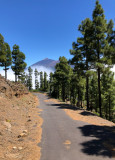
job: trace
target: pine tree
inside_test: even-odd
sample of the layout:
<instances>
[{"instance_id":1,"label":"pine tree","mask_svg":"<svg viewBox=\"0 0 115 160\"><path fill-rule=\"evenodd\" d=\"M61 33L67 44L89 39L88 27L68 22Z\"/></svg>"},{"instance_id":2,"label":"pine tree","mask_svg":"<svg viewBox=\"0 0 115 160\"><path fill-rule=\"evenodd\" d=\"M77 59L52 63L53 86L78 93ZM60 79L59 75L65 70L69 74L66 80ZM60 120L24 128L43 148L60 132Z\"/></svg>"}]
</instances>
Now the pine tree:
<instances>
[{"instance_id":1,"label":"pine tree","mask_svg":"<svg viewBox=\"0 0 115 160\"><path fill-rule=\"evenodd\" d=\"M76 72L72 74L70 85L71 86L70 89L70 100L72 105L76 105L77 103L77 98L78 92L77 92L79 87L78 84L79 80L78 82L78 77Z\"/></svg>"},{"instance_id":2,"label":"pine tree","mask_svg":"<svg viewBox=\"0 0 115 160\"><path fill-rule=\"evenodd\" d=\"M11 52L10 47L7 42L6 44L5 42L6 50L5 48L6 56L6 60L3 64L5 72L5 79L7 79L7 71L9 68L7 67L11 66L12 62Z\"/></svg>"},{"instance_id":3,"label":"pine tree","mask_svg":"<svg viewBox=\"0 0 115 160\"><path fill-rule=\"evenodd\" d=\"M19 81L21 81L21 83L27 86L27 79L28 77L26 73L24 72L22 73L20 73L22 74L18 76Z\"/></svg>"},{"instance_id":4,"label":"pine tree","mask_svg":"<svg viewBox=\"0 0 115 160\"><path fill-rule=\"evenodd\" d=\"M92 43L90 42L92 42L93 28L92 21L88 18L87 18L83 21L82 22L80 26L79 24L79 29L77 29L81 32L82 36L81 38L80 36L77 40L79 47L79 51L80 49L83 58L82 61L84 65L83 68L80 69L82 69L86 72L83 73L85 73L86 81L86 91L87 107L88 111L89 109L89 75L88 73L89 71L92 67L92 65L94 54L92 47Z\"/></svg>"},{"instance_id":5,"label":"pine tree","mask_svg":"<svg viewBox=\"0 0 115 160\"><path fill-rule=\"evenodd\" d=\"M33 85L32 82L32 78L33 70L30 66L28 69L28 76L27 85L30 91L31 90L32 90Z\"/></svg>"},{"instance_id":6,"label":"pine tree","mask_svg":"<svg viewBox=\"0 0 115 160\"><path fill-rule=\"evenodd\" d=\"M106 40L107 42L105 50L104 54L105 52L106 60L107 62L105 63L108 63L110 65L115 64L115 31L113 29L114 25L113 20L110 20L108 24L107 25L107 36Z\"/></svg>"},{"instance_id":7,"label":"pine tree","mask_svg":"<svg viewBox=\"0 0 115 160\"><path fill-rule=\"evenodd\" d=\"M34 72L35 78L35 89L38 90L39 90L39 86L38 77L39 73L36 68Z\"/></svg>"},{"instance_id":8,"label":"pine tree","mask_svg":"<svg viewBox=\"0 0 115 160\"><path fill-rule=\"evenodd\" d=\"M4 67L5 75L5 81L7 78L7 71L9 68L8 67L12 64L12 60L10 46L9 47L8 43L3 42L4 44L3 43L4 47L5 55L5 59L3 62L2 61L0 66Z\"/></svg>"},{"instance_id":9,"label":"pine tree","mask_svg":"<svg viewBox=\"0 0 115 160\"><path fill-rule=\"evenodd\" d=\"M44 89L43 76L43 72L41 70L40 75L40 90L43 90Z\"/></svg>"},{"instance_id":10,"label":"pine tree","mask_svg":"<svg viewBox=\"0 0 115 160\"><path fill-rule=\"evenodd\" d=\"M47 91L48 87L48 85L47 76L48 76L46 72L44 72L44 91Z\"/></svg>"},{"instance_id":11,"label":"pine tree","mask_svg":"<svg viewBox=\"0 0 115 160\"><path fill-rule=\"evenodd\" d=\"M85 80L82 76L78 76L78 74L74 71L71 78L71 84L70 91L71 99L70 97L71 101L71 104L76 106L76 104L79 108L81 106L82 107L83 106L83 102L85 98Z\"/></svg>"},{"instance_id":12,"label":"pine tree","mask_svg":"<svg viewBox=\"0 0 115 160\"><path fill-rule=\"evenodd\" d=\"M56 70L54 74L55 84L56 87L57 85L57 97L62 99L64 102L65 100L68 96L68 92L70 88L69 85L70 87L70 82L71 78L72 70L68 63L67 59L63 56L64 57L60 57L59 59L59 63L57 63L55 69L56 67Z\"/></svg>"},{"instance_id":13,"label":"pine tree","mask_svg":"<svg viewBox=\"0 0 115 160\"><path fill-rule=\"evenodd\" d=\"M105 69L102 75L101 79L102 87L103 103L103 108L104 106L103 113L104 117L109 120L112 120L112 115L115 104L114 102L115 96L113 83L114 81L114 73L111 72L109 68L105 68Z\"/></svg>"},{"instance_id":14,"label":"pine tree","mask_svg":"<svg viewBox=\"0 0 115 160\"><path fill-rule=\"evenodd\" d=\"M54 73L50 72L49 82L49 86L50 90L49 88L50 92L49 90L51 96L52 92L53 92L53 74Z\"/></svg>"},{"instance_id":15,"label":"pine tree","mask_svg":"<svg viewBox=\"0 0 115 160\"><path fill-rule=\"evenodd\" d=\"M98 83L97 78L97 72L96 71L92 71L92 72L89 78L89 92L90 106L91 110L95 109L93 110L97 112L95 113L99 113L98 106L98 85L97 81Z\"/></svg>"},{"instance_id":16,"label":"pine tree","mask_svg":"<svg viewBox=\"0 0 115 160\"><path fill-rule=\"evenodd\" d=\"M102 118L102 110L101 93L101 86L100 81L101 77L100 79L101 69L103 68L104 58L104 50L106 46L106 39L105 41L106 34L105 34L107 30L107 24L105 18L104 11L100 4L98 0L96 0L96 4L95 8L93 12L93 28L94 32L93 36L94 35L92 43L95 53L95 60L97 69L98 77L98 86L99 102L100 115Z\"/></svg>"},{"instance_id":17,"label":"pine tree","mask_svg":"<svg viewBox=\"0 0 115 160\"><path fill-rule=\"evenodd\" d=\"M3 65L6 61L6 46L4 42L4 38L0 33L0 66L3 67Z\"/></svg>"},{"instance_id":18,"label":"pine tree","mask_svg":"<svg viewBox=\"0 0 115 160\"><path fill-rule=\"evenodd\" d=\"M79 43L77 42L76 44L75 41L72 45L73 49L71 51L70 49L70 54L73 55L73 58L69 61L74 67L73 73L77 76L74 77L77 78L77 83L76 87L78 88L75 89L77 93L76 95L77 97L77 105L79 108L81 99L80 91L80 87L81 89L80 85L78 85L81 80L84 76L84 63L83 61L84 57L82 53L80 46L79 48Z\"/></svg>"},{"instance_id":19,"label":"pine tree","mask_svg":"<svg viewBox=\"0 0 115 160\"><path fill-rule=\"evenodd\" d=\"M12 69L14 71L15 75L15 82L17 82L17 77L18 73L17 68L17 61L20 50L19 52L19 46L15 44L13 47L12 56L12 60L13 64Z\"/></svg>"},{"instance_id":20,"label":"pine tree","mask_svg":"<svg viewBox=\"0 0 115 160\"><path fill-rule=\"evenodd\" d=\"M15 82L17 82L17 76L21 75L22 71L23 73L25 68L26 68L27 64L24 62L25 58L25 54L22 52L20 52L19 47L19 46L15 44L13 47L12 56L12 61L13 59L12 63L13 61L12 70L14 71L15 75Z\"/></svg>"}]
</instances>

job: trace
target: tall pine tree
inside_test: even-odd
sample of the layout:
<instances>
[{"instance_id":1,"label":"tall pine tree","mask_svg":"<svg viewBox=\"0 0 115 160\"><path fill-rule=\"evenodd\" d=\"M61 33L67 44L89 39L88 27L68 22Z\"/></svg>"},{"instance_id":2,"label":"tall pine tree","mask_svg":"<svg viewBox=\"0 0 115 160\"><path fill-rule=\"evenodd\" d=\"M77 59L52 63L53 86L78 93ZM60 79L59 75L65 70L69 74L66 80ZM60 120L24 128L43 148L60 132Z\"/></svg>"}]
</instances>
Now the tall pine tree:
<instances>
[{"instance_id":1,"label":"tall pine tree","mask_svg":"<svg viewBox=\"0 0 115 160\"><path fill-rule=\"evenodd\" d=\"M11 52L10 47L7 42L6 44L5 42L6 50L5 48L6 56L6 60L3 64L5 72L5 79L7 79L7 71L9 68L7 67L11 66L12 62Z\"/></svg>"},{"instance_id":2,"label":"tall pine tree","mask_svg":"<svg viewBox=\"0 0 115 160\"><path fill-rule=\"evenodd\" d=\"M36 68L34 72L35 78L35 89L38 90L39 90L39 84L38 77L39 73L37 69Z\"/></svg>"},{"instance_id":3,"label":"tall pine tree","mask_svg":"<svg viewBox=\"0 0 115 160\"><path fill-rule=\"evenodd\" d=\"M104 58L104 50L106 46L106 39L107 25L105 17L103 8L100 6L102 5L100 5L98 0L96 0L96 4L95 8L93 12L93 31L94 35L92 43L95 53L95 59L98 76L98 87L99 101L99 105L100 115L102 118L102 108L101 91L101 85L100 81L101 77L100 78L101 72L102 67L103 69L103 64L105 59Z\"/></svg>"},{"instance_id":4,"label":"tall pine tree","mask_svg":"<svg viewBox=\"0 0 115 160\"><path fill-rule=\"evenodd\" d=\"M27 87L30 89L28 90L32 90L33 85L32 80L33 69L30 67L28 69L28 74Z\"/></svg>"},{"instance_id":5,"label":"tall pine tree","mask_svg":"<svg viewBox=\"0 0 115 160\"><path fill-rule=\"evenodd\" d=\"M43 72L41 70L40 75L40 90L43 90L44 88L43 76Z\"/></svg>"},{"instance_id":6,"label":"tall pine tree","mask_svg":"<svg viewBox=\"0 0 115 160\"><path fill-rule=\"evenodd\" d=\"M44 91L47 91L48 87L48 85L47 76L48 76L46 72L44 72Z\"/></svg>"},{"instance_id":7,"label":"tall pine tree","mask_svg":"<svg viewBox=\"0 0 115 160\"><path fill-rule=\"evenodd\" d=\"M58 95L57 97L62 99L64 102L65 100L69 95L68 92L70 89L70 82L71 78L72 70L68 63L67 59L63 56L64 57L60 57L59 59L59 63L57 63L55 69L56 67L56 70L53 77L55 78L55 84L57 87L57 95Z\"/></svg>"},{"instance_id":8,"label":"tall pine tree","mask_svg":"<svg viewBox=\"0 0 115 160\"><path fill-rule=\"evenodd\" d=\"M6 46L4 42L4 38L0 33L0 66L3 67L3 65L6 61Z\"/></svg>"},{"instance_id":9,"label":"tall pine tree","mask_svg":"<svg viewBox=\"0 0 115 160\"><path fill-rule=\"evenodd\" d=\"M15 44L13 47L12 56L12 58L13 62L12 60L13 65L12 66L12 70L14 71L15 75L15 82L17 82L17 77L23 73L25 68L26 68L27 64L23 61L25 61L25 54L22 52L20 52L19 47L19 46Z\"/></svg>"},{"instance_id":10,"label":"tall pine tree","mask_svg":"<svg viewBox=\"0 0 115 160\"><path fill-rule=\"evenodd\" d=\"M79 47L79 49L81 52L83 59L82 59L84 67L80 69L83 69L85 74L86 80L86 93L87 107L88 111L89 109L89 75L88 73L89 71L92 67L92 65L94 54L92 47L92 43L90 42L92 42L93 30L93 26L92 21L88 18L87 18L83 21L82 22L80 26L79 24L79 29L77 29L81 32L82 36L83 37L79 37L77 40Z\"/></svg>"}]
</instances>

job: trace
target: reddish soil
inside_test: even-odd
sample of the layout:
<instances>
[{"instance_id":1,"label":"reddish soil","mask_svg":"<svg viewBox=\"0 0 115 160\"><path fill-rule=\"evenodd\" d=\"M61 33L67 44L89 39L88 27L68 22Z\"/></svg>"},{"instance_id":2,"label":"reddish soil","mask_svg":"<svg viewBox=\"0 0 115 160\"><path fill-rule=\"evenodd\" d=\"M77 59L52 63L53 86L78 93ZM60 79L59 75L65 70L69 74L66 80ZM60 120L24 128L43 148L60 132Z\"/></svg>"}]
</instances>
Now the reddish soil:
<instances>
[{"instance_id":1,"label":"reddish soil","mask_svg":"<svg viewBox=\"0 0 115 160\"><path fill-rule=\"evenodd\" d=\"M1 78L0 76L0 160L39 160L41 155L40 150L40 146L39 148L38 144L41 140L41 136L42 132L41 126L43 121L40 115L41 110L37 108L38 104L39 104L38 99L34 95L30 94L26 88L23 85L19 84L15 84L11 82L5 82L5 81L2 76Z\"/></svg>"}]
</instances>

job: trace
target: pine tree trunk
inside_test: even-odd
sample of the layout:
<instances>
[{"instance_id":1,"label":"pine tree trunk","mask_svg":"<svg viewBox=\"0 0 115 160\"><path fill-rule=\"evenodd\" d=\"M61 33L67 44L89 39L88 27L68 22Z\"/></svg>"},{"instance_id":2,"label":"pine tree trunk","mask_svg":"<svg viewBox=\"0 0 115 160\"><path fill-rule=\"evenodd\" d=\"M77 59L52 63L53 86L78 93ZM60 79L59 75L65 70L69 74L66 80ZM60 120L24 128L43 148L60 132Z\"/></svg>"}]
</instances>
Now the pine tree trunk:
<instances>
[{"instance_id":1,"label":"pine tree trunk","mask_svg":"<svg viewBox=\"0 0 115 160\"><path fill-rule=\"evenodd\" d=\"M81 102L81 109L82 107L82 100Z\"/></svg>"},{"instance_id":2,"label":"pine tree trunk","mask_svg":"<svg viewBox=\"0 0 115 160\"><path fill-rule=\"evenodd\" d=\"M100 69L99 66L97 71L98 73L98 87L99 101L99 111L100 117L102 117L102 113L101 102L101 91L100 78ZM98 42L98 47L97 51L98 57L98 62L100 62L100 56L99 43L99 39Z\"/></svg>"},{"instance_id":3,"label":"pine tree trunk","mask_svg":"<svg viewBox=\"0 0 115 160\"><path fill-rule=\"evenodd\" d=\"M111 106L110 95L109 96L109 120L111 120Z\"/></svg>"},{"instance_id":4,"label":"pine tree trunk","mask_svg":"<svg viewBox=\"0 0 115 160\"><path fill-rule=\"evenodd\" d=\"M15 73L15 82L17 82L17 75Z\"/></svg>"},{"instance_id":5,"label":"pine tree trunk","mask_svg":"<svg viewBox=\"0 0 115 160\"><path fill-rule=\"evenodd\" d=\"M89 110L89 77L87 75L86 80L86 93L87 105L87 110Z\"/></svg>"},{"instance_id":6,"label":"pine tree trunk","mask_svg":"<svg viewBox=\"0 0 115 160\"><path fill-rule=\"evenodd\" d=\"M87 74L86 77L86 94L87 106L87 110L89 110L89 78ZM88 58L86 53L86 70L87 72L89 68L88 63ZM88 49L86 46L86 51Z\"/></svg>"},{"instance_id":7,"label":"pine tree trunk","mask_svg":"<svg viewBox=\"0 0 115 160\"><path fill-rule=\"evenodd\" d=\"M91 100L91 109L90 109L92 113L93 107L92 101Z\"/></svg>"},{"instance_id":8,"label":"pine tree trunk","mask_svg":"<svg viewBox=\"0 0 115 160\"><path fill-rule=\"evenodd\" d=\"M65 101L65 85L63 83L62 88L62 97L64 103Z\"/></svg>"},{"instance_id":9,"label":"pine tree trunk","mask_svg":"<svg viewBox=\"0 0 115 160\"><path fill-rule=\"evenodd\" d=\"M60 86L58 85L57 97L59 100L60 98Z\"/></svg>"},{"instance_id":10,"label":"pine tree trunk","mask_svg":"<svg viewBox=\"0 0 115 160\"><path fill-rule=\"evenodd\" d=\"M5 68L3 69L5 72L5 82L7 79L7 70L10 69L5 66Z\"/></svg>"},{"instance_id":11,"label":"pine tree trunk","mask_svg":"<svg viewBox=\"0 0 115 160\"><path fill-rule=\"evenodd\" d=\"M98 68L98 88L99 100L99 109L100 117L102 117L102 113L101 102L101 92L100 79L100 68Z\"/></svg>"},{"instance_id":12,"label":"pine tree trunk","mask_svg":"<svg viewBox=\"0 0 115 160\"><path fill-rule=\"evenodd\" d=\"M51 95L51 84L50 86L50 97Z\"/></svg>"},{"instance_id":13,"label":"pine tree trunk","mask_svg":"<svg viewBox=\"0 0 115 160\"><path fill-rule=\"evenodd\" d=\"M5 70L5 80L7 80L7 70Z\"/></svg>"},{"instance_id":14,"label":"pine tree trunk","mask_svg":"<svg viewBox=\"0 0 115 160\"><path fill-rule=\"evenodd\" d=\"M7 80L7 69L5 65L5 80Z\"/></svg>"},{"instance_id":15,"label":"pine tree trunk","mask_svg":"<svg viewBox=\"0 0 115 160\"><path fill-rule=\"evenodd\" d=\"M77 107L80 107L80 98L79 87L78 88L78 100Z\"/></svg>"},{"instance_id":16,"label":"pine tree trunk","mask_svg":"<svg viewBox=\"0 0 115 160\"><path fill-rule=\"evenodd\" d=\"M76 96L77 95L73 94L73 102L72 102L76 107Z\"/></svg>"},{"instance_id":17,"label":"pine tree trunk","mask_svg":"<svg viewBox=\"0 0 115 160\"><path fill-rule=\"evenodd\" d=\"M105 114L106 120L108 118L107 115L107 106L108 108L107 104L107 102L105 108L106 106L106 116Z\"/></svg>"}]
</instances>

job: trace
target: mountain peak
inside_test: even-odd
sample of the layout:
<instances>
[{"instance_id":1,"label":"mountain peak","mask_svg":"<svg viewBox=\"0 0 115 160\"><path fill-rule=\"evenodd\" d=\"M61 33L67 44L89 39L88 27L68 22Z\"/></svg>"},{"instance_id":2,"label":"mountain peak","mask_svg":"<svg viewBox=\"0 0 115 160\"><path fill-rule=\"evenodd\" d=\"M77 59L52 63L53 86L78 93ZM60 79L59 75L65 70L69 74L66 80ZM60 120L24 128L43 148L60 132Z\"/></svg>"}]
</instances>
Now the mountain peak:
<instances>
[{"instance_id":1,"label":"mountain peak","mask_svg":"<svg viewBox=\"0 0 115 160\"><path fill-rule=\"evenodd\" d=\"M31 67L39 67L40 66L52 69L53 70L55 70L55 65L60 62L58 61L47 58L46 58L42 60L35 63L36 64L31 65Z\"/></svg>"},{"instance_id":2,"label":"mountain peak","mask_svg":"<svg viewBox=\"0 0 115 160\"><path fill-rule=\"evenodd\" d=\"M44 60L48 60L48 58L44 58L46 59L42 59Z\"/></svg>"}]
</instances>

